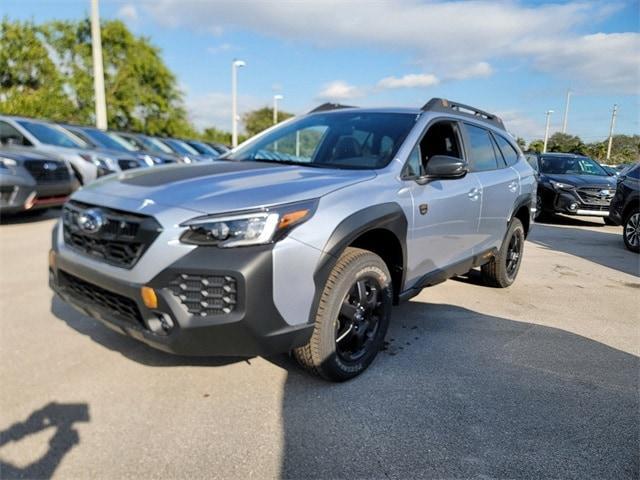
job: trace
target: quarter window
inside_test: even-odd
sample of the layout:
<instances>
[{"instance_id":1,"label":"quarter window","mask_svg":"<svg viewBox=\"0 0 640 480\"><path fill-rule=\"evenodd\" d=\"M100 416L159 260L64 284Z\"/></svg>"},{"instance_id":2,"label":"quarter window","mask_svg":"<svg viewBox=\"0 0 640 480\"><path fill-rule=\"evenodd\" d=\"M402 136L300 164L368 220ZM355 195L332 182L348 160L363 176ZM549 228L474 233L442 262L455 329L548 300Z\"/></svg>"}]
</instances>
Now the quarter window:
<instances>
[{"instance_id":1,"label":"quarter window","mask_svg":"<svg viewBox=\"0 0 640 480\"><path fill-rule=\"evenodd\" d=\"M518 161L519 156L517 152L511 144L504 138L500 135L493 135L496 141L504 159L508 167L515 165Z\"/></svg>"},{"instance_id":2,"label":"quarter window","mask_svg":"<svg viewBox=\"0 0 640 480\"><path fill-rule=\"evenodd\" d=\"M469 124L465 124L466 130L468 135L471 165L474 171L485 171L497 169L498 165L496 155L491 137L489 131Z\"/></svg>"},{"instance_id":3,"label":"quarter window","mask_svg":"<svg viewBox=\"0 0 640 480\"><path fill-rule=\"evenodd\" d=\"M30 146L31 144L17 129L8 123L0 120L0 144L6 145L10 144Z\"/></svg>"}]
</instances>

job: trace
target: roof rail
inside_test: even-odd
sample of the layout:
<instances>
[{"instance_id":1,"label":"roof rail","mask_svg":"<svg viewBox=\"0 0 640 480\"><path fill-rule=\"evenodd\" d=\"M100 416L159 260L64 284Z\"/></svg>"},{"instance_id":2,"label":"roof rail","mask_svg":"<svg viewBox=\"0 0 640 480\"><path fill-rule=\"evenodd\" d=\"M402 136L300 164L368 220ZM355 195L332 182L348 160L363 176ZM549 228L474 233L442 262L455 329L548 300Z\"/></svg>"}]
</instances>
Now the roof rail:
<instances>
[{"instance_id":1,"label":"roof rail","mask_svg":"<svg viewBox=\"0 0 640 480\"><path fill-rule=\"evenodd\" d=\"M450 113L453 111L458 114L469 116L477 120L482 120L500 128L505 129L502 119L496 115L487 112L471 106L441 98L431 98L422 108L423 111L432 111L446 113Z\"/></svg>"},{"instance_id":2,"label":"roof rail","mask_svg":"<svg viewBox=\"0 0 640 480\"><path fill-rule=\"evenodd\" d=\"M334 103L328 102L323 104L322 104L311 110L307 113L313 113L340 109L349 108L354 108L356 107L345 105Z\"/></svg>"}]
</instances>

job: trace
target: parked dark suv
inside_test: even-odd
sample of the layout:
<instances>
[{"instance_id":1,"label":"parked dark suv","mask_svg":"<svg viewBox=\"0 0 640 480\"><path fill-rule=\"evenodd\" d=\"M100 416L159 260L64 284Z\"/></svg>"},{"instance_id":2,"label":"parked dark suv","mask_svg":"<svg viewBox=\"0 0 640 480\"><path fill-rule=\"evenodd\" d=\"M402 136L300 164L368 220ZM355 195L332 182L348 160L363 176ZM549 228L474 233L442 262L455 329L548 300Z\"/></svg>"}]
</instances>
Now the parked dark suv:
<instances>
[{"instance_id":1,"label":"parked dark suv","mask_svg":"<svg viewBox=\"0 0 640 480\"><path fill-rule=\"evenodd\" d=\"M623 237L626 247L630 250L637 253L640 251L640 163L620 174L615 195L611 203L610 210L610 218L613 223L623 226Z\"/></svg>"},{"instance_id":2,"label":"parked dark suv","mask_svg":"<svg viewBox=\"0 0 640 480\"><path fill-rule=\"evenodd\" d=\"M611 225L615 224L609 218L609 206L614 195L616 187L616 177L610 175L595 161L588 157L574 154L554 153L527 153L526 157L531 166L539 173L536 206L536 220L558 214L590 216L603 218L605 224Z\"/></svg>"}]
</instances>

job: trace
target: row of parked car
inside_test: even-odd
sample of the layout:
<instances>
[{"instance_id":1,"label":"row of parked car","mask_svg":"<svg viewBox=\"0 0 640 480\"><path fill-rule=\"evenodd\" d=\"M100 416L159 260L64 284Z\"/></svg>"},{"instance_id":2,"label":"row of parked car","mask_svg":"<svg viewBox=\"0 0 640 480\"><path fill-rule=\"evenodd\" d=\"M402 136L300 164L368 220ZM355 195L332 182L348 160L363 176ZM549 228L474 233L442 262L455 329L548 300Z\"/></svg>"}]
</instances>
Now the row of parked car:
<instances>
[{"instance_id":1,"label":"row of parked car","mask_svg":"<svg viewBox=\"0 0 640 480\"><path fill-rule=\"evenodd\" d=\"M0 116L0 212L5 213L43 208L62 204L75 189L104 175L135 168L147 168L159 165L175 163L191 163L212 161L230 149L226 145L189 139L163 138L128 132L103 131L93 127L53 123L24 117Z\"/></svg>"}]
</instances>

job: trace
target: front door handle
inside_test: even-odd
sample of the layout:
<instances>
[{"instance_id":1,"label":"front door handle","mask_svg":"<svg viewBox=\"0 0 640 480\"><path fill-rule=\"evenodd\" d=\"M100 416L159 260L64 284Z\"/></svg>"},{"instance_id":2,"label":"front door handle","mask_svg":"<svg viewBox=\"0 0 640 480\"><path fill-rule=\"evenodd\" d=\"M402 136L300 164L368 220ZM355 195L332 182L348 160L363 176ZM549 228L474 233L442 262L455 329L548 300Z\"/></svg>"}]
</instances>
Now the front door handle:
<instances>
[{"instance_id":1,"label":"front door handle","mask_svg":"<svg viewBox=\"0 0 640 480\"><path fill-rule=\"evenodd\" d=\"M468 196L472 201L476 201L480 198L481 192L482 191L478 188L473 188L468 192Z\"/></svg>"}]
</instances>

